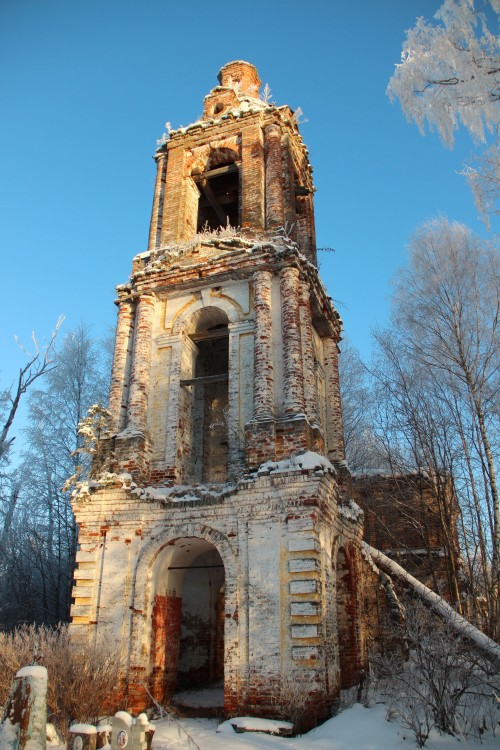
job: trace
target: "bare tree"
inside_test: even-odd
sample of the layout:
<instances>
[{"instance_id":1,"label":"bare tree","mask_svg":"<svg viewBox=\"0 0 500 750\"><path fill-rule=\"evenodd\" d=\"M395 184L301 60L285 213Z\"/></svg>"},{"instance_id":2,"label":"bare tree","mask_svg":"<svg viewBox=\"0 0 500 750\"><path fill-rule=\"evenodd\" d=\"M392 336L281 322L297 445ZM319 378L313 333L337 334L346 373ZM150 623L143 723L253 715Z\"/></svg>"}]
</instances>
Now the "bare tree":
<instances>
[{"instance_id":1,"label":"bare tree","mask_svg":"<svg viewBox=\"0 0 500 750\"><path fill-rule=\"evenodd\" d=\"M115 644L105 643L100 640L84 647L78 646L71 640L67 625L59 625L55 628L31 625L24 625L9 633L0 632L0 705L5 705L12 681L18 669L32 662L35 657L37 662L47 667L48 673L47 711L49 720L58 728L64 739L67 735L70 724L77 721L94 723L107 712L112 712L118 708L116 690L120 676L118 649Z\"/></svg>"},{"instance_id":2,"label":"bare tree","mask_svg":"<svg viewBox=\"0 0 500 750\"><path fill-rule=\"evenodd\" d=\"M403 599L405 612L404 620L397 628L394 639L403 647L388 654L374 656L372 663L374 673L379 680L378 691L388 704L388 718L397 718L412 731L419 747L425 746L432 727L449 734L480 739L483 732L496 732L499 715L499 706L496 696L500 688L499 675L488 660L477 651L468 639L466 630L462 634L451 627L451 623L440 619L421 603L407 596Z\"/></svg>"},{"instance_id":3,"label":"bare tree","mask_svg":"<svg viewBox=\"0 0 500 750\"><path fill-rule=\"evenodd\" d=\"M17 474L19 478L17 503L10 522L8 538L9 554L4 561L0 618L8 626L25 621L54 624L68 619L72 576L76 546L76 530L68 493L62 489L66 479L74 473L78 464L83 464L83 477L90 468L90 458L74 453L81 447L83 439L79 432L79 423L85 416L89 406L104 397L107 389L107 376L102 365L101 349L82 324L66 335L41 388L31 390L28 396L28 425L23 432L25 447Z\"/></svg>"},{"instance_id":4,"label":"bare tree","mask_svg":"<svg viewBox=\"0 0 500 750\"><path fill-rule=\"evenodd\" d=\"M16 509L20 496L22 483L17 473L9 470L10 456L10 449L15 438L10 436L11 430L22 399L38 379L47 374L53 369L56 355L55 348L56 336L64 319L61 315L48 342L41 346L33 332L32 337L33 351L29 351L16 339L21 349L27 355L28 360L24 366L20 368L16 383L0 392L0 512L2 516L2 521L0 529L0 556L4 556L6 552L6 544L11 528Z\"/></svg>"},{"instance_id":5,"label":"bare tree","mask_svg":"<svg viewBox=\"0 0 500 750\"><path fill-rule=\"evenodd\" d=\"M356 349L350 345L348 341L343 340L339 360L339 371L344 437L346 457L350 470L354 472L383 468L385 466L380 441L373 428L373 396L369 378L369 372Z\"/></svg>"},{"instance_id":6,"label":"bare tree","mask_svg":"<svg viewBox=\"0 0 500 750\"><path fill-rule=\"evenodd\" d=\"M33 332L32 339L34 349L31 353L18 342L21 348L28 355L28 362L20 369L16 384L4 390L0 395L0 417L3 424L0 433L0 461L7 455L13 439L9 439L9 434L22 398L35 381L52 369L55 352L55 341L58 331L64 319L62 315L58 321L49 341L42 348Z\"/></svg>"},{"instance_id":7,"label":"bare tree","mask_svg":"<svg viewBox=\"0 0 500 750\"><path fill-rule=\"evenodd\" d=\"M439 219L424 225L412 238L410 264L396 279L392 323L388 331L378 332L379 358L373 370L377 373L378 396L383 416L383 431L392 461L415 468L430 467L436 477L447 476L453 483L454 494L459 500L459 529L469 577L473 584L476 613L483 596L486 601L486 629L493 634L498 625L500 581L500 515L495 465L500 445L498 405L500 392L499 351L500 274L498 254L494 247L477 239L462 225ZM446 506L446 494L438 509L443 515L443 529L449 521L452 509Z\"/></svg>"}]
</instances>

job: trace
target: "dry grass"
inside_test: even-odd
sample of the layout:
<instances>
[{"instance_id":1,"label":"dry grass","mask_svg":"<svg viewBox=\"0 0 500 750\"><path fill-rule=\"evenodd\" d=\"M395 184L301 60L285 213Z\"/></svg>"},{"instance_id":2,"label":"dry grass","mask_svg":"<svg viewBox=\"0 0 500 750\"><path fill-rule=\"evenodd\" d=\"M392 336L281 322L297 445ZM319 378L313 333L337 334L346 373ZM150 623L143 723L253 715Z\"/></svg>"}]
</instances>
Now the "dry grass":
<instances>
[{"instance_id":1,"label":"dry grass","mask_svg":"<svg viewBox=\"0 0 500 750\"><path fill-rule=\"evenodd\" d=\"M84 649L77 647L70 642L68 627L62 625L55 629L25 625L9 633L0 633L0 705L5 705L13 678L18 669L35 662L44 666L48 669L47 720L55 725L64 738L72 721L95 723L99 717L118 708L113 702L113 693L119 681L119 659L116 650L99 642Z\"/></svg>"}]
</instances>

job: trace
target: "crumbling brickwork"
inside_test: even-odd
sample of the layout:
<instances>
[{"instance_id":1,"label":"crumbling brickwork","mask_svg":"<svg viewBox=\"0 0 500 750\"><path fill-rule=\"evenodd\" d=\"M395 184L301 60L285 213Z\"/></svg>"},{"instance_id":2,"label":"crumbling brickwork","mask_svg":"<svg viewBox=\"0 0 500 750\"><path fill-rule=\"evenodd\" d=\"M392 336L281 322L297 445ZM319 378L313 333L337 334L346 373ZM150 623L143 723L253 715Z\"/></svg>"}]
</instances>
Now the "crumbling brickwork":
<instances>
[{"instance_id":1,"label":"crumbling brickwork","mask_svg":"<svg viewBox=\"0 0 500 750\"><path fill-rule=\"evenodd\" d=\"M364 538L371 546L384 552L397 561L411 574L449 600L455 601L458 594L453 583L460 566L459 559L459 547L456 523L458 508L451 484L445 477L426 472L411 474L389 475L382 473L354 476L350 485L350 494L364 511Z\"/></svg>"}]
</instances>

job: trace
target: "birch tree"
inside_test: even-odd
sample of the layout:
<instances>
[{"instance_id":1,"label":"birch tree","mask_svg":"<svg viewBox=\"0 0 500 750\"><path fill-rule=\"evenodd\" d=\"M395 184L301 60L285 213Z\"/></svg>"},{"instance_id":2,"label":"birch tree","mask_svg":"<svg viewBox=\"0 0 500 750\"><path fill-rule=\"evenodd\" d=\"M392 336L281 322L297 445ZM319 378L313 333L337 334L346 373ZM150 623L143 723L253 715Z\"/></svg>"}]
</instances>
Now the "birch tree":
<instances>
[{"instance_id":1,"label":"birch tree","mask_svg":"<svg viewBox=\"0 0 500 750\"><path fill-rule=\"evenodd\" d=\"M436 14L434 23L418 18L414 27L407 31L400 62L389 82L387 92L392 102L397 98L408 121L415 122L423 135L427 128L437 131L445 147L453 147L456 132L461 127L467 130L476 144L483 146L483 150L464 169L478 207L485 217L498 212L498 200L500 193L500 153L499 146L500 124L500 45L497 26L500 9L500 0L492 0L488 3L475 0L445 0Z\"/></svg>"},{"instance_id":2,"label":"birch tree","mask_svg":"<svg viewBox=\"0 0 500 750\"><path fill-rule=\"evenodd\" d=\"M424 225L411 239L409 266L396 277L391 328L378 334L379 360L375 369L378 374L380 403L385 415L384 433L388 442L397 445L396 456L410 464L443 470L451 477L460 505L459 525L466 562L473 584L476 606L483 597L487 604L485 627L491 631L498 627L500 583L500 518L496 468L500 447L499 417L500 381L500 338L499 334L500 284L499 256L495 247L478 239L463 225L439 219Z\"/></svg>"},{"instance_id":3,"label":"birch tree","mask_svg":"<svg viewBox=\"0 0 500 750\"><path fill-rule=\"evenodd\" d=\"M19 500L22 483L16 471L12 469L10 458L11 447L15 439L12 435L12 428L20 405L23 399L39 378L48 374L54 366L54 361L56 356L55 345L57 334L64 319L61 315L49 340L41 345L33 332L31 350L26 349L16 338L20 347L27 357L25 364L21 367L14 383L9 387L0 392L0 557L6 554L6 545L17 504Z\"/></svg>"},{"instance_id":4,"label":"birch tree","mask_svg":"<svg viewBox=\"0 0 500 750\"><path fill-rule=\"evenodd\" d=\"M342 407L344 440L346 457L351 472L361 472L373 469L380 469L385 466L384 459L379 440L373 429L373 400L368 371L358 352L346 339L342 342L339 360L340 391Z\"/></svg>"}]
</instances>

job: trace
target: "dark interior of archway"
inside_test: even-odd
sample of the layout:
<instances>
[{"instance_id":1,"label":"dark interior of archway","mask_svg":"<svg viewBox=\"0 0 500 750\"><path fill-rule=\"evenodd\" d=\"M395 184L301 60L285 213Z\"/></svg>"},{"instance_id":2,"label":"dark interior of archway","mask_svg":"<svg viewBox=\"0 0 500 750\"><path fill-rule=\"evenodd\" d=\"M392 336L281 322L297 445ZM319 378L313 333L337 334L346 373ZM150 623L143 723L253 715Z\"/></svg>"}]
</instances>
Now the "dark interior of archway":
<instances>
[{"instance_id":1,"label":"dark interior of archway","mask_svg":"<svg viewBox=\"0 0 500 750\"><path fill-rule=\"evenodd\" d=\"M206 333L215 337L196 341L198 352L195 368L195 377L204 379L196 389L194 404L195 413L202 415L202 444L198 461L201 461L201 482L221 482L226 480L228 465L228 386L229 342L227 325L219 324L209 329ZM209 382L211 377L215 378L214 382Z\"/></svg>"},{"instance_id":2,"label":"dark interior of archway","mask_svg":"<svg viewBox=\"0 0 500 750\"><path fill-rule=\"evenodd\" d=\"M197 176L196 180L200 193L198 208L197 231L200 232L206 228L213 230L229 225L236 228L239 223L239 174L236 165L232 164L222 168L218 168Z\"/></svg>"},{"instance_id":3,"label":"dark interior of archway","mask_svg":"<svg viewBox=\"0 0 500 750\"><path fill-rule=\"evenodd\" d=\"M213 547L195 558L186 569L182 592L182 609L178 667L176 685L176 694L173 698L173 703L195 707L197 696L179 696L180 692L205 690L204 702L219 707L223 698L224 661L224 637L225 575L222 560L217 550Z\"/></svg>"}]
</instances>

